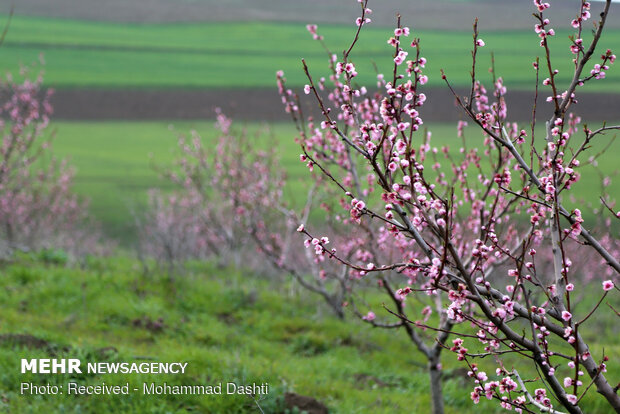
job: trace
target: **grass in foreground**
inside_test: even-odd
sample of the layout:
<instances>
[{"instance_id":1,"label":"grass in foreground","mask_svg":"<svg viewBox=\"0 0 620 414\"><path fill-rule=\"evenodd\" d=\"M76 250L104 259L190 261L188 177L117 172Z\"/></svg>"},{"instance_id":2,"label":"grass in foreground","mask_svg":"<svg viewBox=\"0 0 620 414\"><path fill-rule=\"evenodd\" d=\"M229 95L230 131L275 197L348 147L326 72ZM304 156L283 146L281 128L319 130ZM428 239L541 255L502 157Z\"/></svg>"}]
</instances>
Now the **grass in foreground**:
<instances>
[{"instance_id":1,"label":"grass in foreground","mask_svg":"<svg viewBox=\"0 0 620 414\"><path fill-rule=\"evenodd\" d=\"M13 20L5 42L0 50L0 73L9 70L16 74L20 64L31 64L43 52L46 62L46 84L59 88L87 87L108 88L274 88L276 70L284 70L292 87L306 84L300 61L302 57L306 59L315 78L326 75L326 55L318 42L313 41L302 24L282 23L250 23L246 22L171 24L126 24L16 16ZM532 29L534 22L532 18L532 25L519 32L484 32L484 22L480 22L481 36L488 45L480 50L479 71L483 80L487 68L491 65L490 53L494 52L498 76L503 76L508 87L533 89L535 76L531 63L544 52L538 45L539 41ZM443 85L439 69L445 69L449 79L455 86L468 86L471 66L471 33L454 31L414 31L412 36L421 38L422 55L428 59L427 72L430 86ZM375 81L374 61L383 73L391 73L393 50L386 43L393 29L370 25L362 31L359 43L351 56L358 68L360 83L373 86ZM559 72L556 80L568 85L571 68L569 31L556 27L557 34L550 42L554 51L553 58ZM349 46L354 34L354 25L324 25L319 29L333 53L340 53ZM588 86L589 91L620 92L620 77L612 67L606 79ZM609 30L601 40L599 50L615 47L620 41L620 30Z\"/></svg>"},{"instance_id":2,"label":"grass in foreground","mask_svg":"<svg viewBox=\"0 0 620 414\"><path fill-rule=\"evenodd\" d=\"M79 413L83 412L166 413L186 412L225 413L259 413L253 399L242 395L220 396L144 396L141 392L123 396L26 396L19 393L21 383L66 385L70 380L85 385L129 383L131 388L150 382L186 385L225 382L250 383L269 383L271 393L258 401L265 413L283 412L283 393L291 392L313 397L325 403L332 413L375 413L428 412L430 400L425 363L402 332L373 329L351 317L346 321L337 320L311 296L284 279L262 277L253 273L195 263L188 267L188 274L174 281L155 272L145 276L139 262L123 257L90 260L81 269L65 267L52 256L22 256L13 262L0 267L0 300L3 304L0 334L0 408L8 412L31 413L45 412ZM188 362L185 375L114 374L48 375L20 374L20 358L64 358L80 358L83 362ZM453 354L446 352L442 356L445 375L444 390L447 413L500 412L497 405L484 400L476 407L469 399L471 384L467 382ZM604 349L612 362L620 358L620 346L613 342L618 333L614 314L605 307L586 335L596 356ZM588 412L604 412L605 407L600 397L592 393L587 402ZM370 292L367 297L381 318L390 317L379 305L385 298ZM575 311L586 312L597 300L585 293ZM507 366L518 366L521 373L534 375L523 362L507 360ZM493 372L493 361L477 360L487 372ZM609 378L617 380L618 366L610 363ZM29 340L16 341L8 335L28 335Z\"/></svg>"},{"instance_id":3,"label":"grass in foreground","mask_svg":"<svg viewBox=\"0 0 620 414\"><path fill-rule=\"evenodd\" d=\"M356 321L343 322L333 318L320 306L286 282L268 281L230 269L218 269L208 265L197 265L187 277L179 278L173 286L164 276L143 276L138 262L122 258L90 261L83 270L24 259L0 269L1 298L2 304L0 350L2 408L11 412L152 412L258 413L254 400L246 396L146 396L138 394L127 396L23 396L19 394L20 382L63 384L70 380L85 384L129 384L133 387L145 382L177 384L207 384L220 382L269 383L272 392L258 404L267 412L281 412L283 392L290 391L322 400L333 413L372 413L425 412L430 403L424 363L403 335L392 336L381 330L374 330ZM18 362L22 358L71 357L91 362L185 362L189 363L186 375L21 375ZM474 412L458 378L451 378L446 385L448 412ZM27 334L47 341L47 345L20 346L7 339L6 334ZM149 325L161 318L161 328ZM454 365L447 361L447 370Z\"/></svg>"}]
</instances>

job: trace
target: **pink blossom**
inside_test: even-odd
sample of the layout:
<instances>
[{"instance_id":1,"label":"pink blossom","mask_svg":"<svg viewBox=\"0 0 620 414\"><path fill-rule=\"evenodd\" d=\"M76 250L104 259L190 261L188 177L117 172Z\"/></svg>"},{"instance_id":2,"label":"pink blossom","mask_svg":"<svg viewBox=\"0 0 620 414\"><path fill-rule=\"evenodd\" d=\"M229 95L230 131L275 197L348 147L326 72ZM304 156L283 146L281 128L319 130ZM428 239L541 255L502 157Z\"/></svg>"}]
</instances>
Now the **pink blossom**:
<instances>
[{"instance_id":1,"label":"pink blossom","mask_svg":"<svg viewBox=\"0 0 620 414\"><path fill-rule=\"evenodd\" d=\"M308 24L306 27L307 31L314 35L315 34L317 33L317 28L319 27L315 24Z\"/></svg>"},{"instance_id":2,"label":"pink blossom","mask_svg":"<svg viewBox=\"0 0 620 414\"><path fill-rule=\"evenodd\" d=\"M577 397L573 394L566 394L566 398L571 404L576 405L577 403Z\"/></svg>"},{"instance_id":3,"label":"pink blossom","mask_svg":"<svg viewBox=\"0 0 620 414\"><path fill-rule=\"evenodd\" d=\"M614 284L611 280L607 280L602 282L603 290L605 291L609 291L614 288Z\"/></svg>"},{"instance_id":4,"label":"pink blossom","mask_svg":"<svg viewBox=\"0 0 620 414\"><path fill-rule=\"evenodd\" d=\"M394 58L394 62L398 65L401 65L405 60L408 54L409 53L403 50L401 50L397 53L399 54Z\"/></svg>"},{"instance_id":5,"label":"pink blossom","mask_svg":"<svg viewBox=\"0 0 620 414\"><path fill-rule=\"evenodd\" d=\"M371 321L375 320L376 316L374 312L370 311L369 311L366 315L362 317L362 319L367 321Z\"/></svg>"},{"instance_id":6,"label":"pink blossom","mask_svg":"<svg viewBox=\"0 0 620 414\"><path fill-rule=\"evenodd\" d=\"M400 28L396 28L394 31L394 35L398 37L401 36L408 36L410 32L409 28L407 27L404 27Z\"/></svg>"},{"instance_id":7,"label":"pink blossom","mask_svg":"<svg viewBox=\"0 0 620 414\"><path fill-rule=\"evenodd\" d=\"M371 19L367 17L364 19L363 19L360 17L359 16L356 20L356 25L358 26L362 26L363 24L367 24L371 23Z\"/></svg>"}]
</instances>

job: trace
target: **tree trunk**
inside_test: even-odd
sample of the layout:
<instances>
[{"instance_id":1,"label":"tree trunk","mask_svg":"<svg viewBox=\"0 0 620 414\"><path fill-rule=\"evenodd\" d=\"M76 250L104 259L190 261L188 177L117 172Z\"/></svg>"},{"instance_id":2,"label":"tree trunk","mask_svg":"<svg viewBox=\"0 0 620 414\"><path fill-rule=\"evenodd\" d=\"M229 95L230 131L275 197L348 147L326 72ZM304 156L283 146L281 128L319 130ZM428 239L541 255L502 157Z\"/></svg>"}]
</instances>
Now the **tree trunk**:
<instances>
[{"instance_id":1,"label":"tree trunk","mask_svg":"<svg viewBox=\"0 0 620 414\"><path fill-rule=\"evenodd\" d=\"M440 368L440 360L439 356L435 356L429 359L429 365L430 383L432 406L432 414L444 414L444 406L442 386L442 372Z\"/></svg>"}]
</instances>

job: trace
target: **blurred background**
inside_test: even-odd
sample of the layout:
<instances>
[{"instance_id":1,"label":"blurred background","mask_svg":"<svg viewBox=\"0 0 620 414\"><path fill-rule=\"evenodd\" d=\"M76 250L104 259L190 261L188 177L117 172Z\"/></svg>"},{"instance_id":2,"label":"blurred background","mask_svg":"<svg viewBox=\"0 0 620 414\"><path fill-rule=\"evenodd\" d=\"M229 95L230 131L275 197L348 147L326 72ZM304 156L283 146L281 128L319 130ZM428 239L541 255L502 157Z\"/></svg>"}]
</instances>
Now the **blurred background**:
<instances>
[{"instance_id":1,"label":"blurred background","mask_svg":"<svg viewBox=\"0 0 620 414\"><path fill-rule=\"evenodd\" d=\"M283 69L291 87L301 87L305 82L299 59L306 58L315 76L326 76L326 53L304 28L307 23L316 23L331 52L340 53L350 44L359 7L356 1L327 0L307 1L273 0L109 0L21 0L17 2L2 1L1 20L6 23L12 6L15 12L0 52L0 71L17 73L20 66L43 61L35 70L44 70L44 87L54 89L52 118L56 135L55 152L68 157L77 168L76 190L90 198L92 211L103 223L107 234L130 239L129 210L137 208L156 176L149 164L148 153L165 162L177 136L168 130L171 123L180 131L195 128L208 135L214 110L217 106L234 119L252 124L270 122L286 148L293 135L275 88L275 71ZM508 88L509 118L526 121L531 117L535 73L530 65L541 52L535 33L531 0L386 0L371 3L373 23L365 29L351 59L358 62L359 82L374 85L376 63L380 71L389 70L391 49L386 43L398 13L421 41L422 55L428 59L427 105L421 115L426 122L452 123L462 118L438 72L443 68L454 86L461 91L469 85L471 30L474 19L479 17L479 30L487 45L479 59L479 73L491 66L491 52L495 52L495 69ZM581 98L578 112L595 121L618 119L620 77L611 69L606 80L591 84ZM551 45L560 44L557 60L561 80L567 82L570 74L569 26L580 1L554 2L548 14L557 34ZM620 45L620 20L613 13L600 49ZM601 3L593 3L593 17L600 12ZM549 116L542 107L540 116Z\"/></svg>"}]
</instances>

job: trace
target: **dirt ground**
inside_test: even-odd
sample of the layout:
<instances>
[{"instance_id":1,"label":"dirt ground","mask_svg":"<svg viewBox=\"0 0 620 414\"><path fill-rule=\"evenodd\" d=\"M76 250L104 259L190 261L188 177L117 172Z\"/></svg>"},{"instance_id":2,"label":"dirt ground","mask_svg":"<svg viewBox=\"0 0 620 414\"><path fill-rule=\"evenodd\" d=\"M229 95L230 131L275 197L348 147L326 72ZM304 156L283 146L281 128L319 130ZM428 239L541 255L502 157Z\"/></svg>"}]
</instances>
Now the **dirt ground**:
<instances>
[{"instance_id":1,"label":"dirt ground","mask_svg":"<svg viewBox=\"0 0 620 414\"><path fill-rule=\"evenodd\" d=\"M290 21L306 23L353 23L359 12L358 4L352 0L119 0L21 0L12 2L0 2L0 13L8 13L11 4L15 4L15 14L106 21L145 23L170 22L247 21ZM369 6L375 11L371 16L375 24L393 26L397 12L403 16L403 22L413 28L427 29L471 30L474 18L479 17L481 30L508 30L532 28L535 23L532 14L535 10L531 0L369 0ZM552 7L544 12L556 27L567 27L577 13L580 1L576 0L552 1ZM592 15L597 16L604 4L592 2ZM608 27L620 27L620 18L609 18ZM611 8L614 15L620 10L620 5L616 4Z\"/></svg>"},{"instance_id":2,"label":"dirt ground","mask_svg":"<svg viewBox=\"0 0 620 414\"><path fill-rule=\"evenodd\" d=\"M187 90L58 90L53 94L54 120L163 120L186 119L212 119L215 107L220 107L227 114L239 120L273 122L290 120L289 115L284 112L279 96L275 90L265 89L193 91ZM615 121L620 120L620 94L590 93L582 93L573 110L585 119L596 121L608 120ZM450 122L464 119L463 113L455 105L454 98L446 88L430 88L425 91L428 100L420 112L425 122ZM518 121L532 120L533 92L510 91L507 97L510 119ZM551 115L552 106L539 98L538 120L548 119ZM307 110L319 115L312 100L306 98ZM467 91L461 89L460 94L466 95Z\"/></svg>"}]
</instances>

